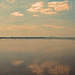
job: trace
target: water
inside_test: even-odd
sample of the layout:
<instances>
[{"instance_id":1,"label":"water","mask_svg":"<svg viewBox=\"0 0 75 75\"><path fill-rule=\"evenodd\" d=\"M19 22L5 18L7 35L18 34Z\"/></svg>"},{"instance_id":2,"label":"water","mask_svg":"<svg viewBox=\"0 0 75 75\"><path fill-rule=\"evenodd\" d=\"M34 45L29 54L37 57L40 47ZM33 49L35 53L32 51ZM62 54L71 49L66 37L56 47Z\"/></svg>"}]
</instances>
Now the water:
<instances>
[{"instance_id":1,"label":"water","mask_svg":"<svg viewBox=\"0 0 75 75\"><path fill-rule=\"evenodd\" d=\"M75 41L73 40L56 40L40 39L28 39L30 40L26 39L22 40L18 39L19 40L11 39L13 40L10 39L6 40L0 40L0 75L75 75Z\"/></svg>"}]
</instances>

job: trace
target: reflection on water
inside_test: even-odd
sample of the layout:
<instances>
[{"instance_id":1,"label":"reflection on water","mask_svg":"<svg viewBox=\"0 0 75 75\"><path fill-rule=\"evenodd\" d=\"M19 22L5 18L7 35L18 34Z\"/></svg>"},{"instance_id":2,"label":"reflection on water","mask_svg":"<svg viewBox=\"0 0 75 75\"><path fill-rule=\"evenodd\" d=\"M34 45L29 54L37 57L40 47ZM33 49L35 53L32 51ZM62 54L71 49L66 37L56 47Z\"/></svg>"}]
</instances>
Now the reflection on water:
<instances>
[{"instance_id":1,"label":"reflection on water","mask_svg":"<svg viewBox=\"0 0 75 75\"><path fill-rule=\"evenodd\" d=\"M70 70L70 66L68 65L63 65L56 63L58 62L51 61L47 61L40 64L40 65L35 63L35 64L30 65L29 68L32 69L33 73L36 73L38 75L69 75Z\"/></svg>"},{"instance_id":2,"label":"reflection on water","mask_svg":"<svg viewBox=\"0 0 75 75\"><path fill-rule=\"evenodd\" d=\"M0 40L0 75L75 75L75 41L69 40L46 40L43 39L39 40L41 39L36 40L38 39L35 39L31 40Z\"/></svg>"}]
</instances>

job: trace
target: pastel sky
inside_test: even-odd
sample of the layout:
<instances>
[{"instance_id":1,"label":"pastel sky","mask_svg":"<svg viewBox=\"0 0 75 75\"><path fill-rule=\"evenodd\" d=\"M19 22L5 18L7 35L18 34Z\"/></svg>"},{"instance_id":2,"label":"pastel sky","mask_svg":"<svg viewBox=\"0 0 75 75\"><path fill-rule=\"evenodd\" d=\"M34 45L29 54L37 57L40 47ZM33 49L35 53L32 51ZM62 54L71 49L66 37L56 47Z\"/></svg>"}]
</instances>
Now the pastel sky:
<instances>
[{"instance_id":1,"label":"pastel sky","mask_svg":"<svg viewBox=\"0 0 75 75\"><path fill-rule=\"evenodd\" d=\"M0 0L0 36L75 36L75 0Z\"/></svg>"}]
</instances>

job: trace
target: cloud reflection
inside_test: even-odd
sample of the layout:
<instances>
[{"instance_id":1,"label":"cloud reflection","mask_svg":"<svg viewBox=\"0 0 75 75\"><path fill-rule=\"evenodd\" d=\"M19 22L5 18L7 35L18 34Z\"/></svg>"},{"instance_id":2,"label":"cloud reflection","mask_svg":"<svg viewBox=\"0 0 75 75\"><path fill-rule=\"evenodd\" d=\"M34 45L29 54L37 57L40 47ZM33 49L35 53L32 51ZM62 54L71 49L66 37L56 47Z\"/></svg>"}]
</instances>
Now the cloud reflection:
<instances>
[{"instance_id":1,"label":"cloud reflection","mask_svg":"<svg viewBox=\"0 0 75 75\"><path fill-rule=\"evenodd\" d=\"M20 60L19 61L15 61L11 63L15 66L18 66L24 63L24 61Z\"/></svg>"},{"instance_id":2,"label":"cloud reflection","mask_svg":"<svg viewBox=\"0 0 75 75\"><path fill-rule=\"evenodd\" d=\"M33 71L32 72L37 74L38 75L44 75L46 72L46 75L48 71L48 74L53 75L69 75L69 73L71 69L69 65L64 65L57 63L59 62L50 61L46 61L40 64L34 63L36 64L29 65L28 68L29 68Z\"/></svg>"}]
</instances>

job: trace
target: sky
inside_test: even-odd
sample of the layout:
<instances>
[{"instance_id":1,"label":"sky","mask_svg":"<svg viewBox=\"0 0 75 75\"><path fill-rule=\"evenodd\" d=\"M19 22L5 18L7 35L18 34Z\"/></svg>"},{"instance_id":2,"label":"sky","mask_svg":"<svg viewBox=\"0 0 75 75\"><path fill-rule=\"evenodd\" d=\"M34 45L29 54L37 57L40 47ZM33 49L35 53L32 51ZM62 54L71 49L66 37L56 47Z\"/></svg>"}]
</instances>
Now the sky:
<instances>
[{"instance_id":1,"label":"sky","mask_svg":"<svg viewBox=\"0 0 75 75\"><path fill-rule=\"evenodd\" d=\"M0 0L0 36L29 36L27 37L32 36L48 36L50 37L59 36L75 37L75 0Z\"/></svg>"}]
</instances>

